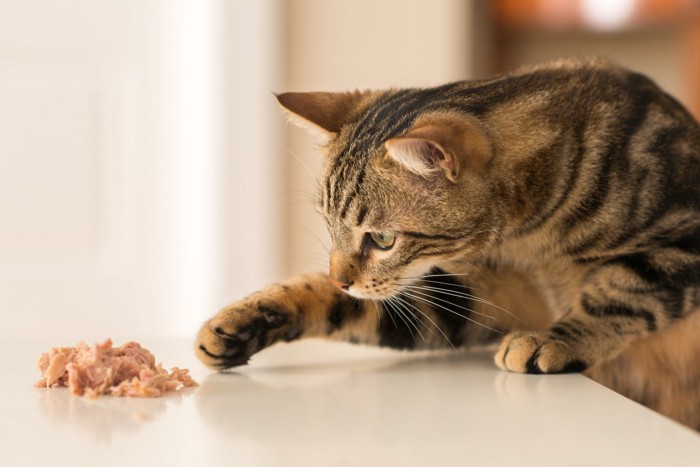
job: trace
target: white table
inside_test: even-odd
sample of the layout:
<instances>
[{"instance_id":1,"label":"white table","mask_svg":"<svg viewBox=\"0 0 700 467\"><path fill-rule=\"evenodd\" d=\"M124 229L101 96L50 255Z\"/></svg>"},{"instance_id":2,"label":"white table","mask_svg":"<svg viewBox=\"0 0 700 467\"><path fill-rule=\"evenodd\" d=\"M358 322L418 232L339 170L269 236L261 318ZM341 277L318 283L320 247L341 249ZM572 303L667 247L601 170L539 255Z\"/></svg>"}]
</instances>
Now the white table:
<instances>
[{"instance_id":1,"label":"white table","mask_svg":"<svg viewBox=\"0 0 700 467\"><path fill-rule=\"evenodd\" d=\"M203 368L192 355L190 340L140 340L167 366L190 367L201 387L158 399L128 399L104 397L94 401L73 397L67 390L32 388L40 373L34 367L38 355L52 345L73 344L64 342L1 342L0 425L0 450L3 466L285 466L484 465L551 466L700 466L700 435L616 394L580 375L533 376L504 373L495 368L487 351L453 355L414 356L312 342L276 347L260 355L251 365L232 374L214 374Z\"/></svg>"}]
</instances>

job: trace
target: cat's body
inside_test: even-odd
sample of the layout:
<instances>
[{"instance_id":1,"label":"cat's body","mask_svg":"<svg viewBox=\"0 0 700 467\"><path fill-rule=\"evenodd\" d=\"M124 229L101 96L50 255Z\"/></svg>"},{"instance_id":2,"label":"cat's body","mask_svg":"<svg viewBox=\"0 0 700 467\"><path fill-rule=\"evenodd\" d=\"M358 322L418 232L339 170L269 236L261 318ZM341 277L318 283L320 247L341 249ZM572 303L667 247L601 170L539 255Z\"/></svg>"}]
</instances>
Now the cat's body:
<instances>
[{"instance_id":1,"label":"cat's body","mask_svg":"<svg viewBox=\"0 0 700 467\"><path fill-rule=\"evenodd\" d=\"M337 94L324 93L282 94L278 100L299 119L326 135L326 164L320 185L319 207L326 219L333 243L329 275L303 276L262 291L220 312L202 328L196 346L200 359L216 369L242 364L255 352L277 341L319 336L398 348L457 347L503 339L495 359L498 367L516 372L551 373L586 370L592 377L691 426L700 427L700 283L700 126L683 108L648 79L601 60L553 62L489 80L454 83L436 88Z\"/></svg>"}]
</instances>

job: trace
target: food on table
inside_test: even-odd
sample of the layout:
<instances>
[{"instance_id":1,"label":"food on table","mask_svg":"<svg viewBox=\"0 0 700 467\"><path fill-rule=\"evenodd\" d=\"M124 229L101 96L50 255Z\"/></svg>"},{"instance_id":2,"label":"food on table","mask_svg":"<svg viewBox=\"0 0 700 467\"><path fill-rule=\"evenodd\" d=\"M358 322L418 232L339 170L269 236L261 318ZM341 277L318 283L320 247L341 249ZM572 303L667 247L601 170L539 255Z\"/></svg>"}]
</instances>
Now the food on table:
<instances>
[{"instance_id":1,"label":"food on table","mask_svg":"<svg viewBox=\"0 0 700 467\"><path fill-rule=\"evenodd\" d=\"M43 377L34 385L41 387L65 386L70 388L74 395L95 398L101 395L140 397L158 397L169 391L174 391L182 387L198 386L198 383L189 376L187 369L173 368L168 372L160 363L156 364L154 355L136 342L130 342L118 347L114 347L110 338L102 343L89 346L82 342L74 347L56 347L41 355L38 365Z\"/></svg>"}]
</instances>

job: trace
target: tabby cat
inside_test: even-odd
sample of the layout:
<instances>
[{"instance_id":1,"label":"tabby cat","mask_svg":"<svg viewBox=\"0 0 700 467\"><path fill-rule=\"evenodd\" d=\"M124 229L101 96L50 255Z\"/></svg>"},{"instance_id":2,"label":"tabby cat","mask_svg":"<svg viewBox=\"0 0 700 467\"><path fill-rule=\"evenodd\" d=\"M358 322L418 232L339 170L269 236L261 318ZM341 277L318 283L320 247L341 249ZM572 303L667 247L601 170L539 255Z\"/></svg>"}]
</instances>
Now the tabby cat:
<instances>
[{"instance_id":1,"label":"tabby cat","mask_svg":"<svg viewBox=\"0 0 700 467\"><path fill-rule=\"evenodd\" d=\"M287 93L276 96L292 120L325 136L325 166L319 186L318 207L325 219L333 243L328 274L305 275L265 289L223 310L203 325L195 345L198 357L212 368L223 369L247 363L251 355L277 342L320 336L352 342L406 349L470 346L502 339L494 360L500 368L515 372L545 374L582 371L600 382L690 426L700 428L700 292L700 126L682 106L646 77L601 59L567 59L536 66L486 80L456 82L435 88L339 93Z\"/></svg>"}]
</instances>

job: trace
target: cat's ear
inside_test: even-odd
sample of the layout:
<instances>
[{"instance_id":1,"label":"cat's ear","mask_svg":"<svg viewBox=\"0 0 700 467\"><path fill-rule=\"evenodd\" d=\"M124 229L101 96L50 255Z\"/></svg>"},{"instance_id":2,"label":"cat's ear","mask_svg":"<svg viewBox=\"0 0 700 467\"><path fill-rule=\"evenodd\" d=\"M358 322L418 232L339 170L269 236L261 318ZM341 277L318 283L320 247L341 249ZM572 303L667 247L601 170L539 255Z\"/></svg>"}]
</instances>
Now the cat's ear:
<instances>
[{"instance_id":1,"label":"cat's ear","mask_svg":"<svg viewBox=\"0 0 700 467\"><path fill-rule=\"evenodd\" d=\"M427 178L442 171L450 180L455 181L458 173L458 167L454 156L443 148L439 143L428 138L409 136L393 138L385 142L385 146L389 155L395 160L400 163L407 169L416 174Z\"/></svg>"},{"instance_id":2,"label":"cat's ear","mask_svg":"<svg viewBox=\"0 0 700 467\"><path fill-rule=\"evenodd\" d=\"M339 133L341 129L356 109L359 103L369 92L354 91L338 93L326 92L292 92L276 95L279 103L288 113L291 122L325 138L331 137Z\"/></svg>"},{"instance_id":3,"label":"cat's ear","mask_svg":"<svg viewBox=\"0 0 700 467\"><path fill-rule=\"evenodd\" d=\"M427 179L436 175L443 175L452 182L456 183L461 170L466 163L472 166L482 165L488 157L489 152L489 146L482 131L466 118L462 116L446 115L433 115L418 120L412 129L402 136L389 139L384 144L390 157L401 164L408 170Z\"/></svg>"}]
</instances>

